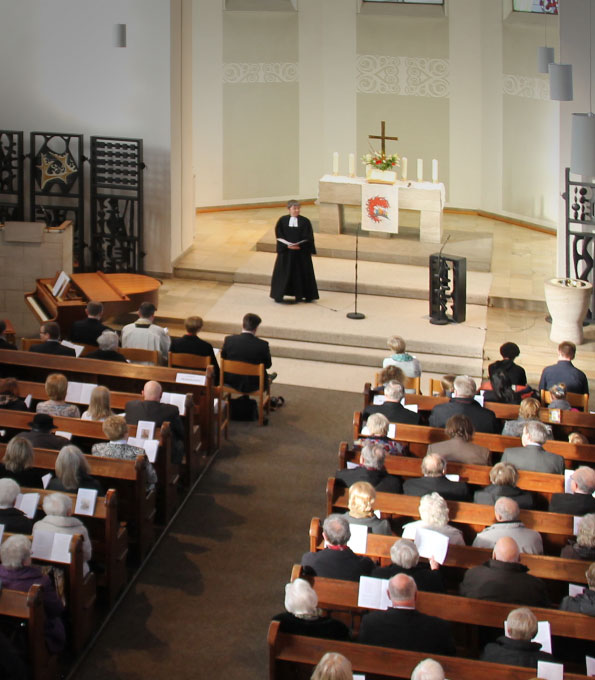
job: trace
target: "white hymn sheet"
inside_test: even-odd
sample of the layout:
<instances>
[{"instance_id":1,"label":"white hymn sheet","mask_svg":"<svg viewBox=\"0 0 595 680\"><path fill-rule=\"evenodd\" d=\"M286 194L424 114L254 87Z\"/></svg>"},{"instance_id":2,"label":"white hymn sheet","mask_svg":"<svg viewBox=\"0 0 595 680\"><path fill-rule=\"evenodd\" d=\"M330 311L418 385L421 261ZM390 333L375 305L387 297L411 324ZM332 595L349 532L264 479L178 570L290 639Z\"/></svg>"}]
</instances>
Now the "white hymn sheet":
<instances>
[{"instance_id":1,"label":"white hymn sheet","mask_svg":"<svg viewBox=\"0 0 595 680\"><path fill-rule=\"evenodd\" d=\"M484 399L483 395L475 395L474 398L475 401L479 403L480 407L484 405Z\"/></svg>"},{"instance_id":2,"label":"white hymn sheet","mask_svg":"<svg viewBox=\"0 0 595 680\"><path fill-rule=\"evenodd\" d=\"M66 438L66 439L71 440L72 438L72 433L66 431L62 431L56 430L55 434L58 436Z\"/></svg>"},{"instance_id":3,"label":"white hymn sheet","mask_svg":"<svg viewBox=\"0 0 595 680\"><path fill-rule=\"evenodd\" d=\"M185 416L185 394L163 392L160 402L177 406L181 416Z\"/></svg>"},{"instance_id":4,"label":"white hymn sheet","mask_svg":"<svg viewBox=\"0 0 595 680\"><path fill-rule=\"evenodd\" d=\"M433 558L440 564L444 564L448 550L449 541L448 536L432 530L424 528L418 528L415 537L415 541L420 557Z\"/></svg>"},{"instance_id":5,"label":"white hymn sheet","mask_svg":"<svg viewBox=\"0 0 595 680\"><path fill-rule=\"evenodd\" d=\"M43 488L46 489L52 477L52 473L48 473L42 476L42 478Z\"/></svg>"},{"instance_id":6,"label":"white hymn sheet","mask_svg":"<svg viewBox=\"0 0 595 680\"><path fill-rule=\"evenodd\" d=\"M583 594L584 590L585 590L585 586L576 584L569 583L569 596L571 597L575 597L579 595Z\"/></svg>"},{"instance_id":7,"label":"white hymn sheet","mask_svg":"<svg viewBox=\"0 0 595 680\"><path fill-rule=\"evenodd\" d=\"M221 349L219 348L213 348L214 353L215 357L218 357L220 355Z\"/></svg>"},{"instance_id":8,"label":"white hymn sheet","mask_svg":"<svg viewBox=\"0 0 595 680\"><path fill-rule=\"evenodd\" d=\"M388 431L387 436L392 439L396 439L396 423L390 423L388 429Z\"/></svg>"},{"instance_id":9,"label":"white hymn sheet","mask_svg":"<svg viewBox=\"0 0 595 680\"><path fill-rule=\"evenodd\" d=\"M381 405L385 403L385 398L384 394L375 394L373 400L373 404L376 405Z\"/></svg>"},{"instance_id":10,"label":"white hymn sheet","mask_svg":"<svg viewBox=\"0 0 595 680\"><path fill-rule=\"evenodd\" d=\"M358 606L363 608L385 610L392 606L392 604L388 596L388 580L361 576L359 581L358 600Z\"/></svg>"},{"instance_id":11,"label":"white hymn sheet","mask_svg":"<svg viewBox=\"0 0 595 680\"><path fill-rule=\"evenodd\" d=\"M77 495L74 514L93 516L95 509L96 501L98 493L96 489L89 489L79 488Z\"/></svg>"},{"instance_id":12,"label":"white hymn sheet","mask_svg":"<svg viewBox=\"0 0 595 680\"><path fill-rule=\"evenodd\" d=\"M367 546L368 527L365 525L350 523L350 527L351 536L347 544L352 551L358 554L365 554Z\"/></svg>"},{"instance_id":13,"label":"white hymn sheet","mask_svg":"<svg viewBox=\"0 0 595 680\"><path fill-rule=\"evenodd\" d=\"M542 646L541 651L543 651L552 654L551 635L551 629L549 621L538 621L538 630L536 636L531 640L534 642L539 642Z\"/></svg>"},{"instance_id":14,"label":"white hymn sheet","mask_svg":"<svg viewBox=\"0 0 595 680\"><path fill-rule=\"evenodd\" d=\"M543 661L538 661L537 668L537 676L542 680L563 680L563 672L564 666L561 664Z\"/></svg>"},{"instance_id":15,"label":"white hymn sheet","mask_svg":"<svg viewBox=\"0 0 595 680\"><path fill-rule=\"evenodd\" d=\"M73 535L61 533L55 533L54 535L50 559L53 561L63 563L69 564L71 560L70 546Z\"/></svg>"},{"instance_id":16,"label":"white hymn sheet","mask_svg":"<svg viewBox=\"0 0 595 680\"><path fill-rule=\"evenodd\" d=\"M70 280L70 277L63 270L58 277L52 289L52 295L55 297L60 297L64 289Z\"/></svg>"},{"instance_id":17,"label":"white hymn sheet","mask_svg":"<svg viewBox=\"0 0 595 680\"><path fill-rule=\"evenodd\" d=\"M347 461L346 464L346 468L349 469L354 469L359 467L359 465L351 461Z\"/></svg>"},{"instance_id":18,"label":"white hymn sheet","mask_svg":"<svg viewBox=\"0 0 595 680\"><path fill-rule=\"evenodd\" d=\"M587 676L595 676L595 657L587 656L585 657L586 661L586 672Z\"/></svg>"},{"instance_id":19,"label":"white hymn sheet","mask_svg":"<svg viewBox=\"0 0 595 680\"><path fill-rule=\"evenodd\" d=\"M176 373L176 383L190 384L195 385L206 385L206 375L195 374L181 373Z\"/></svg>"},{"instance_id":20,"label":"white hymn sheet","mask_svg":"<svg viewBox=\"0 0 595 680\"><path fill-rule=\"evenodd\" d=\"M2 539L5 527L4 524L0 524L0 544L2 541Z\"/></svg>"},{"instance_id":21,"label":"white hymn sheet","mask_svg":"<svg viewBox=\"0 0 595 680\"><path fill-rule=\"evenodd\" d=\"M417 526L405 526L403 529L402 534L402 538L408 539L414 541L415 539L416 533L418 529Z\"/></svg>"},{"instance_id":22,"label":"white hymn sheet","mask_svg":"<svg viewBox=\"0 0 595 680\"><path fill-rule=\"evenodd\" d=\"M32 557L39 559L50 560L51 558L52 547L54 538L54 534L52 532L38 531L33 534L31 550Z\"/></svg>"},{"instance_id":23,"label":"white hymn sheet","mask_svg":"<svg viewBox=\"0 0 595 680\"><path fill-rule=\"evenodd\" d=\"M25 404L28 409L30 409L32 400L32 396L33 395L29 394L25 397L24 402Z\"/></svg>"},{"instance_id":24,"label":"white hymn sheet","mask_svg":"<svg viewBox=\"0 0 595 680\"><path fill-rule=\"evenodd\" d=\"M457 474L452 474L448 473L450 474L445 474L445 477L451 481L456 482L460 481L460 476Z\"/></svg>"},{"instance_id":25,"label":"white hymn sheet","mask_svg":"<svg viewBox=\"0 0 595 680\"><path fill-rule=\"evenodd\" d=\"M364 425L361 430L361 434L364 436L369 436L370 434L369 428L365 425Z\"/></svg>"},{"instance_id":26,"label":"white hymn sheet","mask_svg":"<svg viewBox=\"0 0 595 680\"><path fill-rule=\"evenodd\" d=\"M155 430L155 421L145 421L139 420L137 425L136 438L143 439L153 439Z\"/></svg>"},{"instance_id":27,"label":"white hymn sheet","mask_svg":"<svg viewBox=\"0 0 595 680\"><path fill-rule=\"evenodd\" d=\"M155 463L159 444L159 440L149 439L149 440L138 438L129 437L127 441L128 445L136 446L144 450L150 463Z\"/></svg>"},{"instance_id":28,"label":"white hymn sheet","mask_svg":"<svg viewBox=\"0 0 595 680\"><path fill-rule=\"evenodd\" d=\"M23 512L29 519L33 519L37 510L40 496L39 493L28 493L24 494L18 494L15 503L15 507Z\"/></svg>"},{"instance_id":29,"label":"white hymn sheet","mask_svg":"<svg viewBox=\"0 0 595 680\"><path fill-rule=\"evenodd\" d=\"M579 526L582 519L582 517L574 516L573 519L573 533L576 537L578 534Z\"/></svg>"},{"instance_id":30,"label":"white hymn sheet","mask_svg":"<svg viewBox=\"0 0 595 680\"><path fill-rule=\"evenodd\" d=\"M365 680L365 675L363 674L359 674L355 673L357 674L353 674L353 680Z\"/></svg>"},{"instance_id":31,"label":"white hymn sheet","mask_svg":"<svg viewBox=\"0 0 595 680\"><path fill-rule=\"evenodd\" d=\"M415 413L418 413L418 404L405 404L404 406L406 409L411 411Z\"/></svg>"},{"instance_id":32,"label":"white hymn sheet","mask_svg":"<svg viewBox=\"0 0 595 680\"><path fill-rule=\"evenodd\" d=\"M574 474L574 470L570 470L566 469L564 475L565 473L565 477L564 492L567 493L572 493L570 486L571 479L573 474Z\"/></svg>"},{"instance_id":33,"label":"white hymn sheet","mask_svg":"<svg viewBox=\"0 0 595 680\"><path fill-rule=\"evenodd\" d=\"M76 357L80 356L84 348L84 346L70 342L66 340L62 340L61 343L63 346L68 347L72 349L74 349Z\"/></svg>"}]
</instances>

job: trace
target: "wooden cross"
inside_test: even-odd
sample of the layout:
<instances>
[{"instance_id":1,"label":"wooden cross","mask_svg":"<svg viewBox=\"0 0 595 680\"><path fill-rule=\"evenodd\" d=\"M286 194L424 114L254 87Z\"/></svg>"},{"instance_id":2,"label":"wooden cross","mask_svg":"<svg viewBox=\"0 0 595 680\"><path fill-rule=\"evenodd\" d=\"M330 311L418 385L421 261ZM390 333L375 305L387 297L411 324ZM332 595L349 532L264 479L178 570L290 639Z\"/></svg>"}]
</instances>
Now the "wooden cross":
<instances>
[{"instance_id":1,"label":"wooden cross","mask_svg":"<svg viewBox=\"0 0 595 680\"><path fill-rule=\"evenodd\" d=\"M382 154L385 154L385 141L388 140L397 141L399 137L392 137L386 136L385 131L385 121L381 121L381 133L379 136L375 135L369 135L369 139L381 139L381 150Z\"/></svg>"}]
</instances>

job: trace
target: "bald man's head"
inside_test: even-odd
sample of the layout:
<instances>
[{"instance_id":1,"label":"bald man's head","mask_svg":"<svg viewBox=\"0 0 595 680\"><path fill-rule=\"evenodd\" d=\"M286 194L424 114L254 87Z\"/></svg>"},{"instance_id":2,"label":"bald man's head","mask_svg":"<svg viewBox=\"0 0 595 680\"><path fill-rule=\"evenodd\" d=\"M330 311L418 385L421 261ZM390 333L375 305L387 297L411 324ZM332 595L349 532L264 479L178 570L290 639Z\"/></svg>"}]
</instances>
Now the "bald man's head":
<instances>
[{"instance_id":1,"label":"bald man's head","mask_svg":"<svg viewBox=\"0 0 595 680\"><path fill-rule=\"evenodd\" d=\"M388 588L390 597L394 606L404 606L415 607L417 588L415 581L408 575L401 573L390 579Z\"/></svg>"},{"instance_id":2,"label":"bald man's head","mask_svg":"<svg viewBox=\"0 0 595 680\"><path fill-rule=\"evenodd\" d=\"M493 558L499 561L514 563L519 561L520 552L516 541L510 537L502 537L495 544L493 552Z\"/></svg>"},{"instance_id":3,"label":"bald man's head","mask_svg":"<svg viewBox=\"0 0 595 680\"><path fill-rule=\"evenodd\" d=\"M494 508L495 519L499 522L505 522L516 521L520 514L520 509L518 503L513 499L505 496L497 498Z\"/></svg>"},{"instance_id":4,"label":"bald man's head","mask_svg":"<svg viewBox=\"0 0 595 680\"><path fill-rule=\"evenodd\" d=\"M160 401L162 394L162 389L160 384L156 381L149 381L144 385L143 392L143 396L144 400L149 401Z\"/></svg>"}]
</instances>

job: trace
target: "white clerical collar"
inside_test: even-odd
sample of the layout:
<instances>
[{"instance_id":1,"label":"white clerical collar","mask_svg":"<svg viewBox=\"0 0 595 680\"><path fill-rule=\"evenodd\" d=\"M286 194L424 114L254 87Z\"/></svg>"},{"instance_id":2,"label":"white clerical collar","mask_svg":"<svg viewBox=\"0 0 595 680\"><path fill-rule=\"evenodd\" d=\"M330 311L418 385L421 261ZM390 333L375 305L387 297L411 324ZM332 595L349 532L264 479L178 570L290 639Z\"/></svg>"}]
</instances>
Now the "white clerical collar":
<instances>
[{"instance_id":1,"label":"white clerical collar","mask_svg":"<svg viewBox=\"0 0 595 680\"><path fill-rule=\"evenodd\" d=\"M298 218L295 216L290 216L289 225L291 227L297 227L298 225Z\"/></svg>"}]
</instances>

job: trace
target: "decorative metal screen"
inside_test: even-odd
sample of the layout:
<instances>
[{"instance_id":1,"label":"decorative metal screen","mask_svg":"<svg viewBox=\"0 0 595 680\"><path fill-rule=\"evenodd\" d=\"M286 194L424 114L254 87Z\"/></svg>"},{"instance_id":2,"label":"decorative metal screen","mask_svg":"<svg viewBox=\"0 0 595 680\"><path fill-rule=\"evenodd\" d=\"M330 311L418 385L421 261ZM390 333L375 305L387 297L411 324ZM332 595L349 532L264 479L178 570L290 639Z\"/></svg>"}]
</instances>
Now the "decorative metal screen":
<instances>
[{"instance_id":1,"label":"decorative metal screen","mask_svg":"<svg viewBox=\"0 0 595 680\"><path fill-rule=\"evenodd\" d=\"M83 207L84 192L83 153L83 135L64 133L31 132L29 156L30 160L30 220L41 219L49 226L57 226L66 220L73 220L74 262L75 272L85 268L84 214Z\"/></svg>"},{"instance_id":2,"label":"decorative metal screen","mask_svg":"<svg viewBox=\"0 0 595 680\"><path fill-rule=\"evenodd\" d=\"M143 181L142 172L144 168L142 139L129 139L92 136L91 141L91 245L93 268L108 272L142 272L144 253L142 249L143 211Z\"/></svg>"},{"instance_id":3,"label":"decorative metal screen","mask_svg":"<svg viewBox=\"0 0 595 680\"><path fill-rule=\"evenodd\" d=\"M565 192L563 196L566 203L566 238L567 250L566 273L567 277L579 279L594 284L592 297L587 318L592 324L595 320L595 283L594 274L595 252L595 184L591 183L570 180L570 169L566 167L565 178Z\"/></svg>"},{"instance_id":4,"label":"decorative metal screen","mask_svg":"<svg viewBox=\"0 0 595 680\"><path fill-rule=\"evenodd\" d=\"M24 186L23 177L24 173L23 164L24 157L23 152L23 132L0 130L0 223L10 220L24 220Z\"/></svg>"},{"instance_id":5,"label":"decorative metal screen","mask_svg":"<svg viewBox=\"0 0 595 680\"><path fill-rule=\"evenodd\" d=\"M438 253L430 256L429 261L430 292L429 303L429 311L431 323L443 324L450 322L463 323L466 318L466 258L452 255L445 255Z\"/></svg>"}]
</instances>

